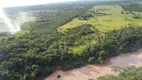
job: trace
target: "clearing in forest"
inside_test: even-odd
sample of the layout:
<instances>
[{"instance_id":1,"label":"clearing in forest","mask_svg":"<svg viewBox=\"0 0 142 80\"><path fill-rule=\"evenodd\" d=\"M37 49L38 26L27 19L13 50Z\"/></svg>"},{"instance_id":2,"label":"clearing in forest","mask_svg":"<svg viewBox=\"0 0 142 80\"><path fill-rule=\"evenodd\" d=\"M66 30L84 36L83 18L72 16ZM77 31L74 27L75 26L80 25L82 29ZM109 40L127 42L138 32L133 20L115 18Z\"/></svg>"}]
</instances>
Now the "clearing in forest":
<instances>
[{"instance_id":1,"label":"clearing in forest","mask_svg":"<svg viewBox=\"0 0 142 80\"><path fill-rule=\"evenodd\" d=\"M124 11L120 6L116 5L98 5L100 6L95 6L91 9L84 13L86 15L84 16L78 17L69 22L58 28L58 31L61 32L65 32L69 30L70 29L78 27L81 27L81 25L86 24L90 24L92 25L101 32L108 32L115 29L117 30L121 28L122 27L126 27L131 26L135 27L136 26L140 26L142 25L141 21L142 23L142 18L140 19L137 18L137 16L138 16L142 17L142 13L138 12L132 12ZM81 41L87 42L85 44L81 44L76 46L75 44L75 46L71 46L71 50L75 53L79 54L82 53L85 48L89 46L90 42L91 44L95 44L95 38L92 38L92 40L87 40L90 36L93 37L97 36L96 35L94 32L93 34L89 34L84 37L80 38L80 42ZM85 37L86 39L84 39ZM91 15L93 16L90 16Z\"/></svg>"},{"instance_id":2,"label":"clearing in forest","mask_svg":"<svg viewBox=\"0 0 142 80\"><path fill-rule=\"evenodd\" d=\"M58 29L59 32L63 32L67 30L65 29L73 28L83 24L91 24L97 28L99 30L103 32L107 32L114 29L120 29L122 27L126 27L130 25L138 26L142 25L142 19L137 19L133 17L137 15L142 16L142 14L141 13L133 12L128 12L123 10L120 6L116 5L99 5L101 6L96 6L91 9L85 13L92 14L93 14L93 17L88 19L89 20L80 20L77 18L74 19L68 23L64 25L59 28Z\"/></svg>"}]
</instances>

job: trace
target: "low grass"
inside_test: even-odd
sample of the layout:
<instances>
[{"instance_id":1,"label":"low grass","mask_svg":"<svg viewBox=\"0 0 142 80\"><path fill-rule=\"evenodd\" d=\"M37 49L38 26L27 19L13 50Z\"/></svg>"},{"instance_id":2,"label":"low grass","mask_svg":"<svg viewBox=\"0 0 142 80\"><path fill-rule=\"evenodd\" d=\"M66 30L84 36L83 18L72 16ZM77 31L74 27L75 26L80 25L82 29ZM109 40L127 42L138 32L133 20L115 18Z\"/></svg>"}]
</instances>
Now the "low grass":
<instances>
[{"instance_id":1,"label":"low grass","mask_svg":"<svg viewBox=\"0 0 142 80\"><path fill-rule=\"evenodd\" d=\"M79 55L83 53L83 50L88 46L84 45L80 45L78 46L74 46L70 48L73 52L73 53L78 54L79 54Z\"/></svg>"},{"instance_id":2,"label":"low grass","mask_svg":"<svg viewBox=\"0 0 142 80\"><path fill-rule=\"evenodd\" d=\"M93 11L97 12L96 11L100 13L105 13L110 15L101 16L97 16L99 15L94 14L94 17L89 19L90 20L80 20L77 18L74 19L68 23L58 28L59 33L60 32L64 32L68 30L67 29L78 27L79 25L86 24L91 24L96 27L99 31L104 32L108 32L115 29L117 30L121 28L122 27L127 27L131 25L134 26L141 26L142 24L142 19L137 19L133 18L134 14L137 15L138 15L138 14L142 16L142 13L135 12L131 13L123 11L123 10L120 6L116 5L110 5L104 6L106 5L99 5L101 6L96 6L89 10ZM85 46L89 46L86 44L85 45L73 46L72 48L73 52L78 53L82 52L85 47ZM122 11L126 13L124 14L122 14ZM95 41L94 39L93 41Z\"/></svg>"},{"instance_id":3,"label":"low grass","mask_svg":"<svg viewBox=\"0 0 142 80\"><path fill-rule=\"evenodd\" d=\"M112 6L112 5L108 6L97 6L90 10L98 10L100 13L105 13L110 14L112 15L104 16L98 16L94 15L94 17L88 20L80 20L77 18L74 19L70 22L64 25L59 28L58 29L59 32L63 32L67 30L69 28L73 28L83 24L91 24L93 25L100 30L100 31L105 32L115 29L120 29L122 27L127 26L132 23L139 25L142 25L142 19L136 19L132 18L133 16L134 15L130 13L128 14L122 14L120 13L124 10L119 6L115 5ZM99 11L101 9L107 9L104 11ZM125 20L126 18L130 19L132 20Z\"/></svg>"}]
</instances>

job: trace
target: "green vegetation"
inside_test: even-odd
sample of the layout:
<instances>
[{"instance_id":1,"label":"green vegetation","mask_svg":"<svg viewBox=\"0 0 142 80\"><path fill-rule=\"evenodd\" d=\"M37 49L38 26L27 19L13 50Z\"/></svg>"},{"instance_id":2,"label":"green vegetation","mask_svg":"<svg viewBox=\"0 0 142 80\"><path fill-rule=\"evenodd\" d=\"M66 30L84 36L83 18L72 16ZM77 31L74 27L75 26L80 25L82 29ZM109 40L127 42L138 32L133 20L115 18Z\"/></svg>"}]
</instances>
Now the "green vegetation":
<instances>
[{"instance_id":1,"label":"green vegetation","mask_svg":"<svg viewBox=\"0 0 142 80\"><path fill-rule=\"evenodd\" d=\"M132 12L130 11L133 11L142 12L142 4L136 3L134 4L122 5L121 5L124 10Z\"/></svg>"},{"instance_id":2,"label":"green vegetation","mask_svg":"<svg viewBox=\"0 0 142 80\"><path fill-rule=\"evenodd\" d=\"M92 15L95 17L92 17L87 20L81 20L77 18L74 19L70 22L64 25L59 28L58 29L59 32L64 32L68 30L69 29L70 29L81 26L79 25L88 24L92 24L90 25L95 26L96 29L98 29L98 31L103 32L108 32L115 29L116 30L118 30L122 28L120 27L125 27L134 26L132 27L141 26L142 24L141 22L142 20L141 18L142 14L138 13L136 13L136 12L132 14L133 13L128 13L128 12L123 10L120 6L116 5L103 5L101 6L96 6L85 13L85 14L87 13ZM79 46L78 49L75 45L75 47L72 47L73 52L77 53L83 51L86 45L87 46L89 45L87 44L83 45L78 45ZM95 42L96 44L96 39L93 38L91 42ZM95 33L91 35L93 36L97 35L95 34ZM87 36L90 37L90 35ZM81 48L79 47L81 46ZM122 13L123 12L125 13Z\"/></svg>"},{"instance_id":3,"label":"green vegetation","mask_svg":"<svg viewBox=\"0 0 142 80\"><path fill-rule=\"evenodd\" d=\"M85 50L84 53L80 55L76 54L74 54L70 51L68 46L70 46L73 44L69 44L57 45L60 44L56 42L53 46L48 48L50 49L45 49L42 47L38 48L38 44L37 47L36 47L31 48L27 53L24 47L27 45L24 42L23 44L25 45L19 45L22 47L17 49L13 48L14 42L9 46L10 45L5 45L4 48L2 47L0 48L4 50L8 52L8 48L10 52L18 52L17 54L25 51L25 55L24 53L22 53L19 55L14 54L9 56L9 58L6 63L3 63L3 64L8 71L9 71L8 74L7 79L9 75L10 80L16 79L19 79L19 75L21 79L25 78L25 80L29 79L32 80L36 78L39 74L42 75L48 75L54 71L55 70L54 66L59 65L57 66L61 66L63 70L66 70L71 69L75 67L80 67L78 66L84 65L88 63L102 63L109 57L117 55L121 52L127 52L133 51L137 49L142 47L141 44L142 46L142 28L134 28L132 27L128 28L123 28L119 30L116 30L106 33L105 37L101 36L100 37L98 36L97 44L95 44L90 47L86 48L86 52ZM81 35L86 35L86 33L92 33L91 31L87 32L78 34ZM60 38L59 36L58 41L65 39L61 37L63 37L60 33ZM72 36L76 37L73 35L67 40L72 40L76 39L72 37ZM0 44L5 44L6 41L5 40ZM22 43L18 41L19 42L15 45L22 44ZM74 32L78 29L75 29L71 31ZM8 56L6 54L6 53L2 55ZM11 40L12 38L13 37L9 38L7 38ZM14 75L13 73L14 71Z\"/></svg>"},{"instance_id":4,"label":"green vegetation","mask_svg":"<svg viewBox=\"0 0 142 80\"><path fill-rule=\"evenodd\" d=\"M45 5L44 8L39 9L38 6L34 6L30 8L28 7L23 9L23 7L8 9L7 13L10 13L12 20L18 14L21 12L30 11L29 13L37 18L34 22L27 22L22 25L22 31L14 35L12 35L0 39L0 56L1 54L0 60L1 66L0 79L3 80L34 80L39 78L43 78L51 73L56 70L54 66L60 66L67 65L68 62L64 62L64 61L68 61L70 60L64 60L69 58L67 57L72 57L75 55L69 53L69 47L65 47L69 45L70 44L65 45L63 45L59 42L63 42L61 38L62 37L64 37L63 40L67 39L63 36L68 36L65 34L61 34L56 31L58 27L59 27L64 24L91 8L95 4L89 4L91 5L85 4L77 4L79 3L73 4L68 4L70 3L67 4L56 4L48 6ZM28 10L26 9L31 9L34 8L33 10ZM60 41L57 40L60 38ZM76 60L76 56L74 59Z\"/></svg>"},{"instance_id":5,"label":"green vegetation","mask_svg":"<svg viewBox=\"0 0 142 80\"><path fill-rule=\"evenodd\" d=\"M31 17L31 12L21 12L17 14L19 15L15 17L17 18L13 19L12 23L20 26L20 25L25 23L28 22L36 20L36 17L32 16Z\"/></svg>"},{"instance_id":6,"label":"green vegetation","mask_svg":"<svg viewBox=\"0 0 142 80\"><path fill-rule=\"evenodd\" d=\"M137 67L132 67L122 68L116 67L113 69L116 73L117 72L121 73L117 76L112 75L108 75L101 77L100 76L97 80L141 80L142 79L141 74L142 76L142 67L136 68ZM96 79L89 79L91 80L95 80Z\"/></svg>"},{"instance_id":7,"label":"green vegetation","mask_svg":"<svg viewBox=\"0 0 142 80\"><path fill-rule=\"evenodd\" d=\"M121 8L120 6L116 5L108 5L98 6L92 7L95 5L91 3L81 3L71 4L58 4L47 6L45 5L40 8L36 8L36 6L31 7L30 10L22 7L17 11L17 8L14 8L7 11L7 13L11 13L11 17L15 16L21 11L30 11L29 13L35 17L36 17L35 21L25 22L22 26L22 31L16 34L5 37L0 39L0 79L3 80L37 80L35 79L42 80L46 76L50 75L54 71L55 71L57 66L61 67L62 70L67 70L78 67L88 64L97 63L104 63L105 60L110 57L115 56L121 53L126 52L131 52L136 50L142 47L142 30L141 23L142 19L134 16L138 14L141 16L141 13L136 12L132 13L128 13ZM82 17L86 20L79 20L78 17ZM61 78L60 74L57 78ZM88 13L94 16L88 15ZM87 17L86 15L87 12Z\"/></svg>"},{"instance_id":8,"label":"green vegetation","mask_svg":"<svg viewBox=\"0 0 142 80\"><path fill-rule=\"evenodd\" d=\"M89 13L84 13L78 17L78 19L83 20L87 20L92 17L93 17L93 15Z\"/></svg>"},{"instance_id":9,"label":"green vegetation","mask_svg":"<svg viewBox=\"0 0 142 80\"><path fill-rule=\"evenodd\" d=\"M61 29L62 27L62 30L58 29L59 32L63 32L67 30L65 29L72 28L73 28L83 24L91 24L96 27L99 31L103 32L107 32L114 29L120 29L122 27L126 26L128 27L129 25L140 26L142 25L141 20L142 22L142 19L137 19L133 17L136 16L142 16L142 14L138 13L132 14L133 13L128 13L124 11L126 13L124 14L120 13L124 10L119 6L115 5L108 5L106 6L96 6L88 11L88 13L90 13L94 14L94 17L88 20L80 20L76 18L74 19L70 22L60 27Z\"/></svg>"}]
</instances>

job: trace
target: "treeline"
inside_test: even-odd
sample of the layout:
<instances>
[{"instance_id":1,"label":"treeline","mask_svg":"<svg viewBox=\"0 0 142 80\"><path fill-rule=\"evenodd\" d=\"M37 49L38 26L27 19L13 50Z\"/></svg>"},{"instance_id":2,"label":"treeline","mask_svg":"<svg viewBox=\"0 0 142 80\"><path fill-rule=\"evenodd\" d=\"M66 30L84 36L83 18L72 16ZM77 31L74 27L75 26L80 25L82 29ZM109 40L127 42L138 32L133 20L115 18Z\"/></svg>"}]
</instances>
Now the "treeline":
<instances>
[{"instance_id":1,"label":"treeline","mask_svg":"<svg viewBox=\"0 0 142 80\"><path fill-rule=\"evenodd\" d=\"M76 1L74 2L65 2L57 3L51 4L53 3L49 4L36 5L30 6L26 6L12 7L8 7L4 8L7 13L9 13L13 14L19 12L26 12L31 11L44 10L51 10L56 9L63 8L67 7L66 8L78 5L79 6L89 5L87 4L92 5L96 4L96 2L94 1Z\"/></svg>"},{"instance_id":2,"label":"treeline","mask_svg":"<svg viewBox=\"0 0 142 80\"><path fill-rule=\"evenodd\" d=\"M7 36L11 34L8 32L1 32L0 34L0 38L2 36Z\"/></svg>"},{"instance_id":3,"label":"treeline","mask_svg":"<svg viewBox=\"0 0 142 80\"><path fill-rule=\"evenodd\" d=\"M142 4L136 3L133 3L129 4L121 5L122 8L126 11L130 11L130 12L134 11L138 12L142 12Z\"/></svg>"},{"instance_id":4,"label":"treeline","mask_svg":"<svg viewBox=\"0 0 142 80\"><path fill-rule=\"evenodd\" d=\"M70 18L73 17L79 16L78 15L83 13L87 10L91 8L96 4L94 3L89 3L89 6L88 3L81 3L75 2L77 3L70 2L72 3L66 3L50 4L40 5L30 6L16 7L12 7L4 8L4 12L8 14L10 18L14 19L20 12L33 12L33 14L29 13L31 14L27 14L30 15L34 16L39 17L43 16L44 19L42 20L45 20L45 18L48 19L50 19L52 17L56 18L56 16L58 20L58 16L62 16L63 15L67 17L68 18L69 16ZM65 19L67 18L64 17L60 18L60 19L64 18ZM70 14L68 15L65 14ZM50 18L48 18L49 16Z\"/></svg>"}]
</instances>

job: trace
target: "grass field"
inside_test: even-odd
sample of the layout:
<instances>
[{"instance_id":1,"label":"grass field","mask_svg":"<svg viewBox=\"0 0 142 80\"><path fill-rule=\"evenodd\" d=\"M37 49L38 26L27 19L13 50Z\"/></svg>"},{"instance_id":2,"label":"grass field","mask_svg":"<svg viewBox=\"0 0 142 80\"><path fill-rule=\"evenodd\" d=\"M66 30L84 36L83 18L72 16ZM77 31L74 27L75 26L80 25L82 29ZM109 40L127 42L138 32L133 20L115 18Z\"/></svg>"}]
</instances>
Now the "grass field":
<instances>
[{"instance_id":1,"label":"grass field","mask_svg":"<svg viewBox=\"0 0 142 80\"><path fill-rule=\"evenodd\" d=\"M124 14L120 13L124 10L119 6L115 5L111 6L96 6L90 10L97 10L101 13L104 13L109 14L111 15L103 16L98 16L94 15L94 17L88 20L80 20L77 18L74 19L70 22L60 27L61 29L62 27L61 31L59 28L58 30L59 32L63 32L68 28L73 28L82 24L91 24L93 25L98 29L103 32L105 32L115 29L120 29L122 27L127 26L131 24L138 25L142 25L142 19L136 19L132 18L133 16L134 15L130 13L126 14ZM104 11L100 9L105 9L105 11Z\"/></svg>"},{"instance_id":2,"label":"grass field","mask_svg":"<svg viewBox=\"0 0 142 80\"><path fill-rule=\"evenodd\" d=\"M88 19L90 20L80 20L77 18L74 19L68 23L58 28L59 33L60 32L64 32L68 30L67 29L78 27L79 25L86 24L91 24L96 27L99 31L104 32L108 32L108 31L116 29L117 30L121 28L122 27L127 27L131 25L134 26L141 26L142 24L142 19L137 19L133 18L134 15L138 15L142 16L142 13L136 12L131 13L129 12L124 11L120 6L116 5L107 5L109 6L99 5L101 6L96 6L89 10L88 12L91 11L96 11L94 12L109 14L109 15L100 16L100 15L93 14L94 16L95 17ZM71 47L72 51L75 53L80 53L84 50L83 49L87 47L89 43L87 43L83 45L75 46ZM92 40L92 42L95 42L95 40ZM94 44L96 43L91 43ZM125 13L122 13L123 12Z\"/></svg>"}]
</instances>

